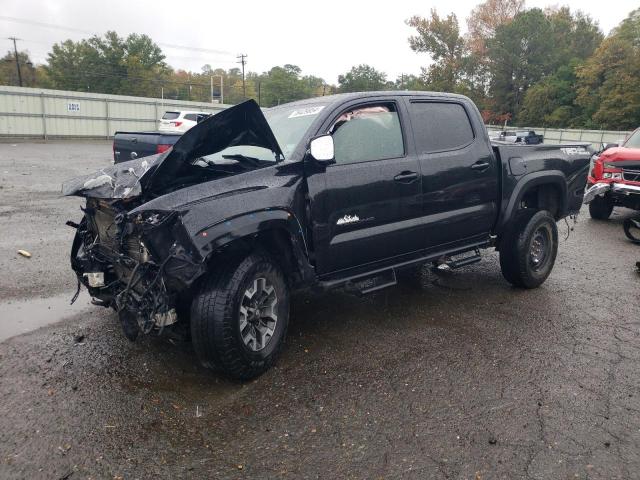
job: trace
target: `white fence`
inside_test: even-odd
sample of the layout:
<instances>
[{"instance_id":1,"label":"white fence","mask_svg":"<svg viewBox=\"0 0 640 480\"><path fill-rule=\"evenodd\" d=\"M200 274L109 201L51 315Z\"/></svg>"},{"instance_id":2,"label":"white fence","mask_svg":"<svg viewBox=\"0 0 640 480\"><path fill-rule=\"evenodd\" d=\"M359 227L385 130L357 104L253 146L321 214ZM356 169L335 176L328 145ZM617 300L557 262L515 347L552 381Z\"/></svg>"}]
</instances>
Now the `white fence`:
<instances>
[{"instance_id":1,"label":"white fence","mask_svg":"<svg viewBox=\"0 0 640 480\"><path fill-rule=\"evenodd\" d=\"M156 130L158 126L158 120L166 110L192 110L216 113L229 105L137 97L5 86L0 86L0 137L63 138L111 138L116 131L133 131Z\"/></svg>"},{"instance_id":2,"label":"white fence","mask_svg":"<svg viewBox=\"0 0 640 480\"><path fill-rule=\"evenodd\" d=\"M527 131L533 130L538 134L544 135L544 143L552 143L588 142L596 147L603 143L614 143L621 144L624 140L631 132L627 131L580 130L578 129L557 129L529 127L509 127L505 128L510 131L517 130ZM487 125L487 129L490 135L499 131L505 130L504 127L491 125Z\"/></svg>"}]
</instances>

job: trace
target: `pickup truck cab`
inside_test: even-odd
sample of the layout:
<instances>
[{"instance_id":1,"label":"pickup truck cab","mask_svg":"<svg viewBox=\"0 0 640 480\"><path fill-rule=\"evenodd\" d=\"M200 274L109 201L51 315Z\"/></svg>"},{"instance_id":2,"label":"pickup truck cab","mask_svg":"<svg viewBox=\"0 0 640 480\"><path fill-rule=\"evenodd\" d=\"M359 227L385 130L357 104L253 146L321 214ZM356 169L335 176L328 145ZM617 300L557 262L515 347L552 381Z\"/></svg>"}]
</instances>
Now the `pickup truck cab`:
<instances>
[{"instance_id":1,"label":"pickup truck cab","mask_svg":"<svg viewBox=\"0 0 640 480\"><path fill-rule=\"evenodd\" d=\"M77 231L71 253L71 266L96 302L115 309L129 338L183 324L189 327L195 351L202 363L241 380L259 375L273 363L283 345L288 323L290 295L297 290L345 288L364 294L395 284L398 270L442 261L455 268L480 260L480 249L497 247L503 276L516 287L533 288L542 284L553 269L558 243L556 221L580 209L591 151L582 145L492 145L477 108L466 96L423 92L369 92L321 97L262 110L251 100L217 114L185 133L173 148L161 154L118 164L94 174L70 180L62 187L65 194L86 197L87 205Z\"/></svg>"},{"instance_id":2,"label":"pickup truck cab","mask_svg":"<svg viewBox=\"0 0 640 480\"><path fill-rule=\"evenodd\" d=\"M608 144L599 153L592 155L587 182L588 188L583 201L588 204L591 217L598 220L605 220L609 218L616 205L640 211L640 129L636 129L621 146L614 144Z\"/></svg>"}]
</instances>

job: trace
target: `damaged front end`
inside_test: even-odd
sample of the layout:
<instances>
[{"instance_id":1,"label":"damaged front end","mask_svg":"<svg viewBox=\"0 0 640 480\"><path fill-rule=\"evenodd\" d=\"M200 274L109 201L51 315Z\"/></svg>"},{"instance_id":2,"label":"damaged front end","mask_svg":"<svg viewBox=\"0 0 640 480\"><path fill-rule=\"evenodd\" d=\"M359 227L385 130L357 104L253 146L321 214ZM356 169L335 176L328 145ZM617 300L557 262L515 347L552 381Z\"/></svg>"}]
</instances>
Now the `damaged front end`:
<instances>
[{"instance_id":1,"label":"damaged front end","mask_svg":"<svg viewBox=\"0 0 640 480\"><path fill-rule=\"evenodd\" d=\"M145 211L141 213L129 213L127 202L89 198L84 210L85 215L77 230L71 253L71 264L80 281L99 304L114 308L119 314L128 338L135 339L139 331L149 333L155 330L161 331L167 326L176 323L180 298L204 271L204 265L198 251L192 244L182 225L179 212L163 212Z\"/></svg>"},{"instance_id":2,"label":"damaged front end","mask_svg":"<svg viewBox=\"0 0 640 480\"><path fill-rule=\"evenodd\" d=\"M171 150L162 154L108 167L95 174L74 179L63 185L63 194L85 197L84 217L79 224L67 222L77 229L71 252L71 263L80 283L87 288L95 304L113 308L118 312L126 336L133 340L141 333L162 332L166 327L175 324L184 299L189 298L191 287L206 270L206 259L193 241L193 234L186 229L183 220L186 211L178 207L167 211L149 208L145 204L168 193L248 170L245 166L234 171L230 166L206 168L193 166L195 161L231 146L248 145L270 149L278 159L282 154L264 116L255 102L249 101L226 110L202 122L184 134Z\"/></svg>"}]
</instances>

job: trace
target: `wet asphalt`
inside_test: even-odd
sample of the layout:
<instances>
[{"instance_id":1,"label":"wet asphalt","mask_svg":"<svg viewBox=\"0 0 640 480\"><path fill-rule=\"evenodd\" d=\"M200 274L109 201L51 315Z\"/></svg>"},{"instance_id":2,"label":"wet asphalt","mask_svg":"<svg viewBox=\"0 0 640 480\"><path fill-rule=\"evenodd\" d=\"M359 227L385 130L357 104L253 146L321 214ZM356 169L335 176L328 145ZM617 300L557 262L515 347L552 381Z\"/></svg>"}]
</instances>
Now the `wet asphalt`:
<instances>
[{"instance_id":1,"label":"wet asphalt","mask_svg":"<svg viewBox=\"0 0 640 480\"><path fill-rule=\"evenodd\" d=\"M640 276L634 270L640 249L626 241L621 224L630 211L617 211L609 222L594 222L584 212L566 240L566 224L560 223L561 243L555 270L542 288L528 291L513 289L501 276L496 253L486 251L482 263L439 275L426 270L377 295L360 298L340 293L298 297L293 301L288 342L278 365L258 379L241 385L199 367L189 343L147 337L133 344L124 338L113 312L84 303L79 311L68 310L61 298L70 298L76 285L67 260L73 231L63 222L78 219L80 200L59 197L61 180L108 165L110 143L0 144L0 324L11 324L18 318L29 328L52 324L0 342L0 479L205 478L640 479ZM41 318L43 308L51 312L50 318L30 324L32 317ZM17 255L18 248L32 252L30 259Z\"/></svg>"}]
</instances>

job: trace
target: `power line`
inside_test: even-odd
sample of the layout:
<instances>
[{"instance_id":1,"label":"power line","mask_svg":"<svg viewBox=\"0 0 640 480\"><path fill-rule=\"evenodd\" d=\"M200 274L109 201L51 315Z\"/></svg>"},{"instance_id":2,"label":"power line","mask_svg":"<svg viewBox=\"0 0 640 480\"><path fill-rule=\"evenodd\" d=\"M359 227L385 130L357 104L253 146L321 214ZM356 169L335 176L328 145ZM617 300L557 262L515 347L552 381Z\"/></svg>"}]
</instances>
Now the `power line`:
<instances>
[{"instance_id":1,"label":"power line","mask_svg":"<svg viewBox=\"0 0 640 480\"><path fill-rule=\"evenodd\" d=\"M90 35L95 35L95 32L76 28L53 24L15 17L0 15L0 20L25 24L35 26L79 33ZM168 48L179 49L226 55L231 55L231 52L227 51L189 46L167 43L155 42L159 45Z\"/></svg>"}]
</instances>

